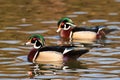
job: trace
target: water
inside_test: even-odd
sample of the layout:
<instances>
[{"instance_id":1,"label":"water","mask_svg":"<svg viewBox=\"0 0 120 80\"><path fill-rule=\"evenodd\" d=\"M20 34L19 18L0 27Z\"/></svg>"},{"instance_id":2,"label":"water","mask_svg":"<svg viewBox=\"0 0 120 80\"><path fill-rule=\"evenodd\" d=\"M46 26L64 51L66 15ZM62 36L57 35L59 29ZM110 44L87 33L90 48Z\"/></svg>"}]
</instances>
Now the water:
<instances>
[{"instance_id":1,"label":"water","mask_svg":"<svg viewBox=\"0 0 120 80\"><path fill-rule=\"evenodd\" d=\"M58 35L56 32L57 27L56 26L57 22L61 17L68 16L78 25L85 25L81 23L85 23L87 25L106 25L110 27L108 28L115 28L120 29L120 5L119 0L103 0L99 1L93 0L87 1L89 0L75 0L63 1L59 0L59 1L54 0L44 1L36 0L32 1L28 0L15 0L17 1L9 0L10 1L1 0L0 3L0 57L0 64L1 68L0 73L0 80L7 79L41 79L45 80L48 79L57 80L55 79L64 80L74 80L72 79L79 80L120 80L120 45L120 35L119 31L116 31L111 33L106 36L107 38L104 42L105 46L95 47L94 47L86 54L82 56L77 60L79 61L67 62L44 62L32 63L27 61L27 55L30 50L33 47L25 46L24 45L29 35L36 33L41 34L45 37L47 46L48 45L56 45L59 39Z\"/></svg>"}]
</instances>

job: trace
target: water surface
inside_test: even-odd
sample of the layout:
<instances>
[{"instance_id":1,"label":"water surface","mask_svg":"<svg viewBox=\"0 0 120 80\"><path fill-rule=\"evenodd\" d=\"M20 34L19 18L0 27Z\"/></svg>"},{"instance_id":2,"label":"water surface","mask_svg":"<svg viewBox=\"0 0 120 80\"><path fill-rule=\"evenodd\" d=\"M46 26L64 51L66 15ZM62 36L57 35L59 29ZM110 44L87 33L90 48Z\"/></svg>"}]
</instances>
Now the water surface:
<instances>
[{"instance_id":1,"label":"water surface","mask_svg":"<svg viewBox=\"0 0 120 80\"><path fill-rule=\"evenodd\" d=\"M61 17L65 17L67 16L71 18L77 26L78 25L86 25L90 26L99 25L107 25L109 29L110 28L115 28L120 29L120 0L102 0L98 1L94 0L87 1L89 0L70 0L66 1L58 0L60 1L52 0L33 0L35 1L27 0L8 0L10 1L5 0L1 0L0 3L0 57L0 63L1 67L0 74L0 80L7 79L41 79L45 80L48 79L56 80L54 79L65 80L116 80L120 80L120 35L119 31L116 31L111 33L106 36L107 38L104 42L104 46L97 47L93 47L88 53L82 56L77 60L79 61L67 62L62 63L60 62L32 63L27 61L27 55L30 50L33 47L25 46L24 45L29 35L36 33L41 34L45 37L47 46L48 45L57 45L57 43L59 39L58 35L56 32L57 26L57 22Z\"/></svg>"}]
</instances>

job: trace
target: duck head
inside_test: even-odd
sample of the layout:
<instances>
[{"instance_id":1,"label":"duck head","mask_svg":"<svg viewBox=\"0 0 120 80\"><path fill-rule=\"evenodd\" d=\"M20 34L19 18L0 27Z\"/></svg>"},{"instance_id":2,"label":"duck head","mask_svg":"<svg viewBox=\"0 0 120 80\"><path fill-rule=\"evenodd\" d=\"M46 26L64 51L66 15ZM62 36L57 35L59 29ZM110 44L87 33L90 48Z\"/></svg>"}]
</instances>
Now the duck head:
<instances>
[{"instance_id":1,"label":"duck head","mask_svg":"<svg viewBox=\"0 0 120 80\"><path fill-rule=\"evenodd\" d=\"M56 32L59 32L61 37L69 37L71 31L73 27L77 26L75 25L74 25L73 21L69 18L67 17L63 17L65 18L62 18L58 21L57 26L58 24L58 28Z\"/></svg>"},{"instance_id":2,"label":"duck head","mask_svg":"<svg viewBox=\"0 0 120 80\"><path fill-rule=\"evenodd\" d=\"M34 45L32 46L36 49L38 49L44 46L45 44L45 40L43 36L42 35L34 34L30 36L28 40L25 44L26 45Z\"/></svg>"}]
</instances>

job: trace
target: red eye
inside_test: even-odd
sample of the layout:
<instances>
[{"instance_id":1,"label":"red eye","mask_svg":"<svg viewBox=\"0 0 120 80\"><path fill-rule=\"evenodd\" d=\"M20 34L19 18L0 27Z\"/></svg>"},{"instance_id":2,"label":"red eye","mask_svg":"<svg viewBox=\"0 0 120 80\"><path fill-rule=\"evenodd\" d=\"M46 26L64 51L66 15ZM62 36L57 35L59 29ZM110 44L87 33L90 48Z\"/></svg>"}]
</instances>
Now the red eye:
<instances>
[{"instance_id":1,"label":"red eye","mask_svg":"<svg viewBox=\"0 0 120 80\"><path fill-rule=\"evenodd\" d=\"M32 38L31 41L31 43L36 43L34 42L38 39L36 38Z\"/></svg>"},{"instance_id":2,"label":"red eye","mask_svg":"<svg viewBox=\"0 0 120 80\"><path fill-rule=\"evenodd\" d=\"M64 23L61 23L61 25L64 25Z\"/></svg>"},{"instance_id":3,"label":"red eye","mask_svg":"<svg viewBox=\"0 0 120 80\"><path fill-rule=\"evenodd\" d=\"M64 28L64 23L61 23L61 28Z\"/></svg>"},{"instance_id":4,"label":"red eye","mask_svg":"<svg viewBox=\"0 0 120 80\"><path fill-rule=\"evenodd\" d=\"M33 40L36 40L36 38L33 38Z\"/></svg>"}]
</instances>

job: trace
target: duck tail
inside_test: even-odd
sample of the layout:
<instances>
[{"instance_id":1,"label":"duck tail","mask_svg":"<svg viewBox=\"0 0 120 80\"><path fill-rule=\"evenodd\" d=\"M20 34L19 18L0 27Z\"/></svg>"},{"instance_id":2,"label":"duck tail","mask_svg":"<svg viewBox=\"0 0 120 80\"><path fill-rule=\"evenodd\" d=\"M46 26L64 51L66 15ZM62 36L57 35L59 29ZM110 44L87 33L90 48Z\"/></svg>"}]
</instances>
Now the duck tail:
<instances>
[{"instance_id":1,"label":"duck tail","mask_svg":"<svg viewBox=\"0 0 120 80\"><path fill-rule=\"evenodd\" d=\"M114 31L118 31L118 29L108 29L106 30L107 29L104 30L105 34L108 34Z\"/></svg>"},{"instance_id":2,"label":"duck tail","mask_svg":"<svg viewBox=\"0 0 120 80\"><path fill-rule=\"evenodd\" d=\"M105 25L103 26L97 26L98 30L97 34L98 33L102 31L105 33L103 34L108 34L114 31L117 31L119 29L111 28L112 29L108 28L109 27Z\"/></svg>"},{"instance_id":3,"label":"duck tail","mask_svg":"<svg viewBox=\"0 0 120 80\"><path fill-rule=\"evenodd\" d=\"M65 54L64 53L64 57L67 57L72 59L76 59L83 55L84 54L90 51L88 50L90 49L83 48L79 48L78 47L74 48L73 50L71 50Z\"/></svg>"}]
</instances>

